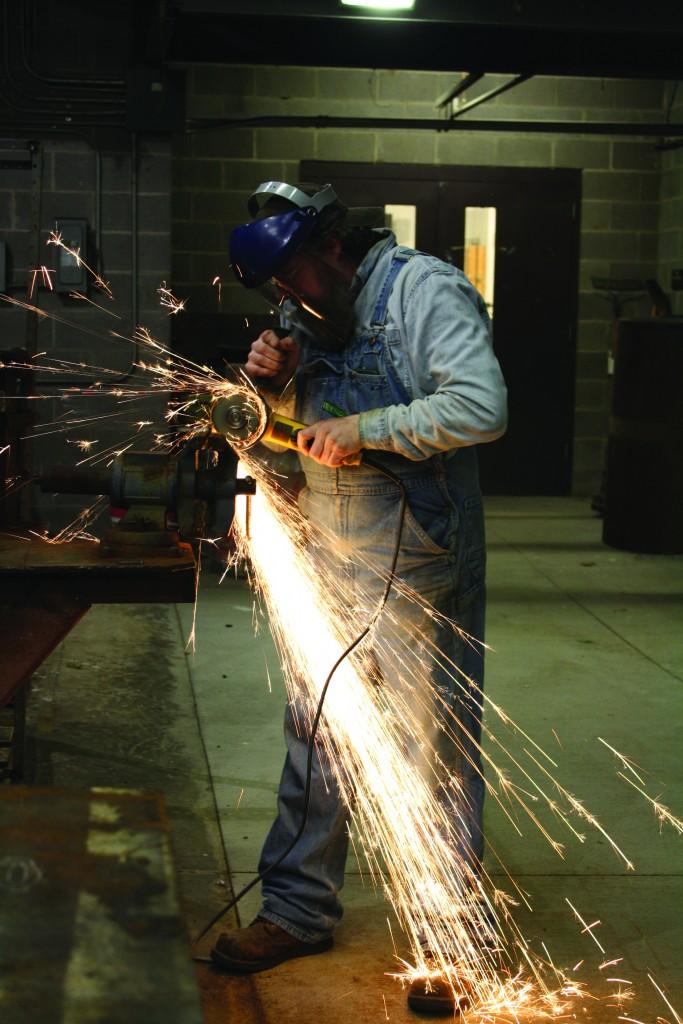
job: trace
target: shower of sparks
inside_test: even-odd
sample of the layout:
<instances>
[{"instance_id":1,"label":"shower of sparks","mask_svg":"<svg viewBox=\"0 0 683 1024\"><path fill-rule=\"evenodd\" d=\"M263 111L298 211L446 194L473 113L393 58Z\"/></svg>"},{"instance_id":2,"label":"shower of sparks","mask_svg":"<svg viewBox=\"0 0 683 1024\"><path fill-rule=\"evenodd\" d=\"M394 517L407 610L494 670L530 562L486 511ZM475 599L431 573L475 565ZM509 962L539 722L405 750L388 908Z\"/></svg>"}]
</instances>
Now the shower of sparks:
<instances>
[{"instance_id":1,"label":"shower of sparks","mask_svg":"<svg viewBox=\"0 0 683 1024\"><path fill-rule=\"evenodd\" d=\"M652 976L648 973L648 979L661 997L674 1017L677 1024L683 1024L681 1017L668 998L662 989L657 983Z\"/></svg>"},{"instance_id":2,"label":"shower of sparks","mask_svg":"<svg viewBox=\"0 0 683 1024\"><path fill-rule=\"evenodd\" d=\"M468 845L467 800L461 780L440 761L433 743L434 712L455 749L468 758L458 714L431 688L431 666L450 672L454 690L488 711L483 727L486 748L477 747L488 772L482 783L515 832L523 837L525 825L537 829L557 854L563 856L562 828L580 843L585 838L572 824L577 818L606 837L615 853L631 868L630 861L583 803L553 777L558 764L443 654L426 631L418 638L407 635L397 607L400 601L418 605L426 619L457 629L400 580L393 580L393 595L362 645L339 666L326 697L318 744L326 754L349 810L349 834L355 850L358 842L374 885L386 892L407 937L411 960L400 957L389 931L399 969L392 975L405 984L414 978L446 977L457 995L467 990L472 1001L465 1016L475 1024L575 1018L576 1003L589 997L584 986L555 966L547 949L545 959L534 953L513 919L512 910L520 901L531 909L526 893L514 882L495 850L489 850L514 888L514 897L496 886L489 874L476 875L453 850ZM340 553L337 565L325 570L318 558L314 567L301 539L307 535L320 554L335 549L338 539L314 531L279 485L275 475L248 452L240 452L242 464L260 485L252 501L248 532L235 516L236 560L243 561L266 608L280 653L287 689L303 728L311 722L328 669L366 625L386 579L386 568L367 565L376 575L378 592L350 595L343 570L352 556ZM76 431L105 419L118 419L131 435L77 463L108 463L144 438L156 449L171 453L211 431L210 409L216 399L237 394L253 402L255 390L246 376L228 381L212 370L168 350L141 326L133 334L141 354L131 378L120 382L120 371L52 358L39 365L42 373L83 378L83 385L61 388L64 400L108 396L117 403L117 412L82 417L73 410L48 424L58 433ZM102 496L53 538L36 534L49 543L65 543L77 537L96 540L87 530L109 502ZM147 419L131 419L130 406L150 396L163 396L168 403L164 426ZM3 300L102 339L102 334L5 295ZM379 676L375 654L393 667L398 686L387 686ZM522 754L515 754L490 723L527 742ZM49 243L63 246L90 274L111 299L109 287L56 235ZM162 284L160 300L174 315L183 306ZM590 926L566 899L584 931L606 953ZM662 820L676 820L667 809L644 793ZM601 740L642 784L633 763ZM631 995L620 988L608 995L619 1008ZM85 452L100 442L66 438ZM189 645L195 646L197 606L195 602ZM110 339L130 343L126 335L110 330ZM679 1024L683 1022L652 979ZM621 987L629 982L616 978L606 980ZM477 642L461 633L464 644ZM621 960L605 960L600 969ZM196 594L200 585L197 559Z\"/></svg>"},{"instance_id":3,"label":"shower of sparks","mask_svg":"<svg viewBox=\"0 0 683 1024\"><path fill-rule=\"evenodd\" d=\"M63 240L60 232L52 231L47 241L47 245L54 245L61 248L73 258L79 268L83 267L93 280L95 286L105 293L109 299L113 299L113 295L109 286L105 280L91 267L85 262L80 253L80 249L74 249L69 247Z\"/></svg>"},{"instance_id":4,"label":"shower of sparks","mask_svg":"<svg viewBox=\"0 0 683 1024\"><path fill-rule=\"evenodd\" d=\"M217 286L217 304L220 311L221 301L222 282L220 276L216 275L212 282L212 286Z\"/></svg>"},{"instance_id":5,"label":"shower of sparks","mask_svg":"<svg viewBox=\"0 0 683 1024\"><path fill-rule=\"evenodd\" d=\"M80 450L86 452L90 450L94 444L100 443L96 440L79 439L77 440L67 439L67 443L77 446Z\"/></svg>"},{"instance_id":6,"label":"shower of sparks","mask_svg":"<svg viewBox=\"0 0 683 1024\"><path fill-rule=\"evenodd\" d=\"M669 824L678 834L683 834L683 820L678 817L658 799L647 793L644 788L646 782L635 768L640 768L640 772L644 771L632 759L619 752L602 738L597 739L615 756L622 766L628 771L629 775L619 770L615 773L642 796L650 805L654 809L655 815L660 825L660 832L665 824ZM633 781L634 776L640 785Z\"/></svg>"},{"instance_id":7,"label":"shower of sparks","mask_svg":"<svg viewBox=\"0 0 683 1024\"><path fill-rule=\"evenodd\" d=\"M640 767L630 758L618 751L605 740L601 737L598 737L598 741L604 746L620 761L621 765L635 777L642 786L646 785L645 781L636 769Z\"/></svg>"},{"instance_id":8,"label":"shower of sparks","mask_svg":"<svg viewBox=\"0 0 683 1024\"><path fill-rule=\"evenodd\" d=\"M160 300L160 305L164 308L168 310L168 315L176 315L185 309L187 300L179 300L166 285L164 280L161 285L157 290Z\"/></svg>"},{"instance_id":9,"label":"shower of sparks","mask_svg":"<svg viewBox=\"0 0 683 1024\"><path fill-rule=\"evenodd\" d=\"M82 510L74 520L53 536L32 530L27 531L32 535L46 543L52 545L64 544L76 539L89 541L93 543L99 543L99 539L90 533L88 529L98 518L107 506L109 498L105 496L100 496L88 507Z\"/></svg>"},{"instance_id":10,"label":"shower of sparks","mask_svg":"<svg viewBox=\"0 0 683 1024\"><path fill-rule=\"evenodd\" d=\"M28 295L30 300L33 296L38 277L40 276L40 282L43 287L47 287L50 291L54 291L51 276L55 271L50 269L43 265L30 271L31 277Z\"/></svg>"},{"instance_id":11,"label":"shower of sparks","mask_svg":"<svg viewBox=\"0 0 683 1024\"><path fill-rule=\"evenodd\" d=\"M516 901L496 887L489 875L477 876L453 850L468 844L466 796L460 781L439 762L428 718L434 702L429 666L445 658L424 632L421 639L408 635L394 599L381 611L381 630L375 622L367 640L339 665L325 699L323 722L316 741L332 768L350 814L349 835L360 845L373 882L388 895L410 944L410 958L397 957L399 968L393 975L405 984L414 978L446 977L456 995L466 990L472 1001L467 1020L556 1019L570 1012L576 1001L588 998L583 987L551 962L534 955L509 912ZM371 617L378 595L347 593L343 565L351 558L342 552L327 570L322 557L313 564L300 539L306 535L321 555L330 551L330 539L312 529L289 498L274 483L272 473L247 452L240 457L259 486L252 502L250 538L245 537L236 516L237 554L251 568L252 581L268 611L271 629L280 653L287 688L302 729L311 722L328 670ZM515 785L482 749L490 780L484 781L488 794L509 814L508 806L522 810L556 850L559 845L529 802L544 804L551 817L581 839L568 818L576 814L602 834L602 827L581 802L555 780L539 758L554 762L535 745L523 765L496 735L495 746L527 784ZM460 752L465 753L457 712L441 707L441 726ZM442 619L400 580L394 581L395 598L420 603L427 618ZM378 680L376 654L392 665L394 686ZM470 693L474 684L449 664L456 690ZM570 903L588 936L605 952L593 932L598 923L587 924ZM507 729L527 736L501 709L498 717ZM619 990L609 993L610 1005L621 1006L627 995ZM552 796L543 785L543 777L550 778L559 797ZM498 708L479 691L476 697L496 714ZM494 736L485 722L484 733L489 740ZM376 569L381 593L383 570ZM434 791L442 784L441 803Z\"/></svg>"}]
</instances>

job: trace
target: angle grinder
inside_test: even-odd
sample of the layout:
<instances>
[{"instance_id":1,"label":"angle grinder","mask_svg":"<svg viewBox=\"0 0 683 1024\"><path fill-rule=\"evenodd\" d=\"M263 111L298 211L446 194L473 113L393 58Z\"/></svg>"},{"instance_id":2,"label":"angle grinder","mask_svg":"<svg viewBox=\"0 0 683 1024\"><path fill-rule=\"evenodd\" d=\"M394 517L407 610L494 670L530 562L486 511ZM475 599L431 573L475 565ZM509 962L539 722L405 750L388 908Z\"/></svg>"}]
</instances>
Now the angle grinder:
<instances>
[{"instance_id":1,"label":"angle grinder","mask_svg":"<svg viewBox=\"0 0 683 1024\"><path fill-rule=\"evenodd\" d=\"M226 439L233 449L237 451L249 449L258 442L268 442L305 454L298 446L297 439L299 431L307 425L288 418L272 410L261 396L255 392L234 394L216 399L211 408L211 419L214 429ZM361 452L346 458L342 465L360 465L362 458Z\"/></svg>"}]
</instances>

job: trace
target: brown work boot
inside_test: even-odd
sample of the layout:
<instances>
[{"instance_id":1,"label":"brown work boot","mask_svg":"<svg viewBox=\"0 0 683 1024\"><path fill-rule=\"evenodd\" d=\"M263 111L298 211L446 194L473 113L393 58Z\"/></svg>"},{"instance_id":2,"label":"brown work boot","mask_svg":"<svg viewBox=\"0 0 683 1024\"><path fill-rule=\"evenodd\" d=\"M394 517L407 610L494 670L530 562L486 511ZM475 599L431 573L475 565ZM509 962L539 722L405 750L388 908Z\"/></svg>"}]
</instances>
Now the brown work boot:
<instances>
[{"instance_id":1,"label":"brown work boot","mask_svg":"<svg viewBox=\"0 0 683 1024\"><path fill-rule=\"evenodd\" d=\"M315 943L301 941L279 926L264 919L257 917L248 927L221 934L211 952L211 959L218 968L234 973L253 973L269 969L287 960L324 952L330 949L333 944L332 936Z\"/></svg>"},{"instance_id":2,"label":"brown work boot","mask_svg":"<svg viewBox=\"0 0 683 1024\"><path fill-rule=\"evenodd\" d=\"M409 986L407 1001L409 1008L415 1012L435 1016L457 1016L469 1008L470 1000L468 993L469 986L463 982L459 983L457 979L449 979L442 974L434 974L430 976L424 976L414 979Z\"/></svg>"}]
</instances>

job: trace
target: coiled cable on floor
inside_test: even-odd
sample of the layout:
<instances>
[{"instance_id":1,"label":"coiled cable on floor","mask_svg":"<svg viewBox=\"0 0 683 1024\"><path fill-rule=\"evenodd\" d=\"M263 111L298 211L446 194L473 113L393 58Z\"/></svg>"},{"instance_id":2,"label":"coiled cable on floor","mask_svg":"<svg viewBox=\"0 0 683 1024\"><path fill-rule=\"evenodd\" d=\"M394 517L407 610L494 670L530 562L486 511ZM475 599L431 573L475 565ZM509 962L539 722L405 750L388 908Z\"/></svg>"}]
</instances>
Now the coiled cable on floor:
<instances>
[{"instance_id":1,"label":"coiled cable on floor","mask_svg":"<svg viewBox=\"0 0 683 1024\"><path fill-rule=\"evenodd\" d=\"M344 650L332 667L322 688L313 720L308 741L307 752L306 780L303 800L302 817L298 831L284 852L271 864L257 875L217 913L211 918L194 940L193 945L197 944L225 914L229 912L244 896L287 858L302 837L306 827L310 803L313 759L316 736L329 686L338 668L342 664L367 636L384 608L392 588L399 556L407 501L407 495L404 483L398 476L365 454L361 463L376 470L395 483L400 493L399 516L391 562L384 590L379 603L371 619L363 629ZM205 961L210 958L194 956L195 960Z\"/></svg>"}]
</instances>

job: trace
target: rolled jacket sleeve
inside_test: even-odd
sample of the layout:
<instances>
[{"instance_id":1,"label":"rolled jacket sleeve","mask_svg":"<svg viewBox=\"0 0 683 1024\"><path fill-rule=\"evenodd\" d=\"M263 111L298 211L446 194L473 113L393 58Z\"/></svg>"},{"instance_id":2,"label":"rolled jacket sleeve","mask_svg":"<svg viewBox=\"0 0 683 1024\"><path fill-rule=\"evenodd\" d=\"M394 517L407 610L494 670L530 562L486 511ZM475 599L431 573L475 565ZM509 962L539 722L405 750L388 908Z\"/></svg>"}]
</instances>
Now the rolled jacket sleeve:
<instances>
[{"instance_id":1,"label":"rolled jacket sleeve","mask_svg":"<svg viewBox=\"0 0 683 1024\"><path fill-rule=\"evenodd\" d=\"M361 441L364 447L393 451L409 459L418 460L460 447L495 440L505 432L507 421L507 393L501 370L493 350L490 322L482 298L460 270L434 258L420 255L414 258L395 284L389 303L389 313L399 332L400 344L395 350L395 358L401 365L397 367L413 398L408 405L394 405L362 413L360 417Z\"/></svg>"}]
</instances>

